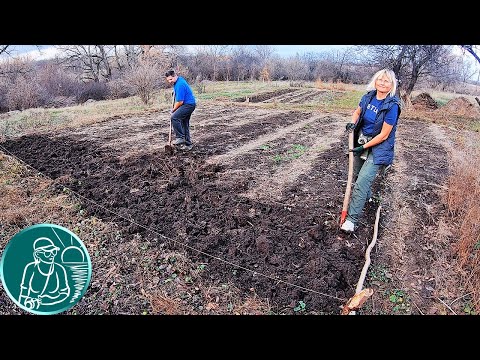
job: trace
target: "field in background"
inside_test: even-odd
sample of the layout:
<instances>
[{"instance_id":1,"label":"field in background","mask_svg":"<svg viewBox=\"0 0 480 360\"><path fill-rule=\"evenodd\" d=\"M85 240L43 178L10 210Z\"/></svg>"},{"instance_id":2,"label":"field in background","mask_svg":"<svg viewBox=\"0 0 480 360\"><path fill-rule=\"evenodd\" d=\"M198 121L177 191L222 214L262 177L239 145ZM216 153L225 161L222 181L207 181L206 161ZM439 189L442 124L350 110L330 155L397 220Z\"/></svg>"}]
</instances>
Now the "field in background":
<instances>
[{"instance_id":1,"label":"field in background","mask_svg":"<svg viewBox=\"0 0 480 360\"><path fill-rule=\"evenodd\" d=\"M38 131L43 129L47 131L51 128L73 127L90 124L114 117L133 116L147 112L151 113L168 108L171 103L171 89L166 89L155 93L151 102L146 106L137 96L122 99L87 102L81 105L59 108L41 108L16 111L0 114L0 136L17 136L33 130ZM269 82L254 81L250 82L204 82L192 86L198 101L214 100L219 101L245 101L253 96L282 89L317 89L323 91L338 92L340 96L328 96L299 104L276 102L261 105L265 107L287 108L316 111L334 111L347 114L353 112L365 90L365 85L358 85L315 82L291 82L287 81ZM474 96L455 93L449 93L431 90L417 90L412 93L413 97L427 91L440 106L444 105L450 100L457 97L464 96L475 104Z\"/></svg>"},{"instance_id":2,"label":"field in background","mask_svg":"<svg viewBox=\"0 0 480 360\"><path fill-rule=\"evenodd\" d=\"M411 109L404 112L400 130L396 186L405 191L391 196L392 220L398 214L404 215L404 233L390 234L391 249L379 246L385 257L373 264L367 281L381 287L388 295L381 311L379 303L365 311L380 313L391 306L391 313L412 313L412 303L423 313L428 306L407 299L409 282L391 281L396 266L388 263L389 251L396 251L399 260L412 256L433 256L423 261L432 268L418 270L432 272L422 279L421 290L431 295L428 301L437 302L438 313L474 313L479 305L478 253L480 249L478 227L478 205L473 200L478 192L478 172L470 165L478 162L478 137L479 119L469 119L447 113ZM267 186L270 177L280 178L281 168L303 172L307 163L322 155L322 164L334 164L330 171L318 162L314 170L327 176L334 173L340 179L330 179L332 185L344 178L341 156L328 158L327 148L317 140L306 146L299 142L316 131L327 134L328 140L337 140L340 129L337 125L350 115L364 92L364 86L324 83L284 82L205 82L193 87L200 104L193 127L210 155L215 154L226 160L238 158L229 169L229 175L243 180L242 176L250 174L249 187L256 183L278 195L278 189ZM125 145L137 140L142 127L164 135L168 125L167 111L171 105L170 90L166 89L156 93L151 104L145 105L136 97L115 100L91 102L72 107L52 109L33 109L0 114L0 140L18 137L25 134L54 136L58 133L105 137L104 143L120 153ZM60 210L60 203L66 196L56 194L42 211L32 211L31 201L21 201L25 193L34 194L41 202L45 195L43 182L39 188L21 181L19 166L1 157L3 174L0 179L8 192L9 203L23 204L16 209L3 209L5 224L20 226L24 220L34 221ZM239 302L238 291L229 285L228 293L224 285L197 290L207 299L226 299L225 308L247 313L268 312L271 306L253 294ZM76 227L83 232L80 238L93 240L92 250L100 251L106 239L97 239L87 232L100 226L96 218L82 219L78 209L68 201L63 211L71 216L67 227ZM185 274L196 282L200 277L197 264L190 264L183 254L165 252L158 261L164 266L178 266L177 274ZM146 298L154 313L179 313L185 310L167 294L146 289ZM278 137L271 142L262 143L255 137L265 130L259 124L278 125L268 117L274 114L286 124L286 131L277 127ZM319 201L313 201L318 184L314 179L315 173L304 179L299 194L292 190L292 196L309 196L305 201L317 206ZM465 293L448 293L455 281L443 267L450 261L450 269L455 270L451 249L461 268L462 282L457 289L466 288ZM441 108L454 98L465 97L475 104L472 96L434 91L428 92ZM267 164L276 171L254 172L239 161L241 157L250 158L260 169ZM129 139L127 134L122 134L122 142L115 144L115 125L131 129L138 127ZM323 116L331 112L333 119L324 128L309 120L309 116ZM255 208L246 221L253 222L266 209ZM124 250L140 257L146 255L136 246L133 250L122 244ZM246 153L239 156L231 146L239 142L245 145L238 147ZM209 308L222 313L217 302L207 301ZM153 258L154 249L142 243L146 254ZM104 268L106 274L113 274L118 263ZM200 234L209 229L199 221L196 229ZM188 163L188 175L202 172ZM104 256L115 255L120 260L121 251L110 250ZM335 212L333 204L324 204L326 213ZM296 303L293 312L304 313L301 303ZM440 190L446 190L444 203L436 193ZM408 271L419 264L410 263L400 270ZM389 239L389 229L384 229L384 242ZM142 149L149 151L152 144L149 140ZM313 261L307 265L312 269L320 266ZM105 295L100 282L97 286L100 295ZM295 128L295 121L305 122L301 127ZM20 185L16 189L9 187L18 180ZM116 174L107 173L104 179L110 179ZM128 196L138 194L139 189L134 189ZM260 241L256 244L260 249L266 245ZM409 252L409 247L417 246L417 251ZM441 213L441 208L448 208L448 214ZM257 124L251 132L247 125ZM181 184L169 184L173 190ZM446 308L440 302L449 299ZM436 277L436 284L431 284L431 277ZM166 279L169 287L175 281ZM133 239L132 245L142 240ZM417 95L424 90L412 93ZM106 313L113 310L105 308Z\"/></svg>"}]
</instances>

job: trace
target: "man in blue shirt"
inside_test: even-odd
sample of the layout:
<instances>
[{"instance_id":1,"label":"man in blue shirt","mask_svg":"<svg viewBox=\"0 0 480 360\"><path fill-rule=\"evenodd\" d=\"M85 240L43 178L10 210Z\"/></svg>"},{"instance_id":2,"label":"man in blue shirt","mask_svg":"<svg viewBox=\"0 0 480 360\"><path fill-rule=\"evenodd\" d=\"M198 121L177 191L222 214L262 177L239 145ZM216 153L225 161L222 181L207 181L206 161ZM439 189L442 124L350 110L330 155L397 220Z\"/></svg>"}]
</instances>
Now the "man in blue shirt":
<instances>
[{"instance_id":1,"label":"man in blue shirt","mask_svg":"<svg viewBox=\"0 0 480 360\"><path fill-rule=\"evenodd\" d=\"M172 126L174 130L176 139L171 143L174 145L179 145L184 146L184 149L191 150L193 146L190 136L190 118L196 106L196 101L191 88L187 82L183 77L176 75L175 70L170 70L165 73L166 80L173 88L174 103L171 112L171 116Z\"/></svg>"}]
</instances>

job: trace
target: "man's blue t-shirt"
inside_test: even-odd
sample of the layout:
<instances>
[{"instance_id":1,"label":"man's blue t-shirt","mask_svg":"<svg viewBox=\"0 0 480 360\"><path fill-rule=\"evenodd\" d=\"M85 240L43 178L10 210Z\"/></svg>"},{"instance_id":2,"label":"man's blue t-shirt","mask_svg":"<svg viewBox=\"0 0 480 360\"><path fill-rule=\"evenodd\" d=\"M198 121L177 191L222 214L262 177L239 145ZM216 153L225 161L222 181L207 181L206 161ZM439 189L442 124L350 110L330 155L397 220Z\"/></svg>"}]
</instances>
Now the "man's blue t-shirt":
<instances>
[{"instance_id":1,"label":"man's blue t-shirt","mask_svg":"<svg viewBox=\"0 0 480 360\"><path fill-rule=\"evenodd\" d=\"M379 100L374 96L370 102L367 106L366 110L363 117L364 122L363 123L362 131L365 136L372 136L373 134L374 125L377 114L383 103L385 99ZM392 106L390 110L386 114L384 120L386 123L393 126L396 122L398 111L398 106Z\"/></svg>"},{"instance_id":2,"label":"man's blue t-shirt","mask_svg":"<svg viewBox=\"0 0 480 360\"><path fill-rule=\"evenodd\" d=\"M184 104L189 104L194 105L196 104L196 100L193 94L192 90L184 78L179 76L176 81L174 85L175 100L176 102L183 101Z\"/></svg>"}]
</instances>

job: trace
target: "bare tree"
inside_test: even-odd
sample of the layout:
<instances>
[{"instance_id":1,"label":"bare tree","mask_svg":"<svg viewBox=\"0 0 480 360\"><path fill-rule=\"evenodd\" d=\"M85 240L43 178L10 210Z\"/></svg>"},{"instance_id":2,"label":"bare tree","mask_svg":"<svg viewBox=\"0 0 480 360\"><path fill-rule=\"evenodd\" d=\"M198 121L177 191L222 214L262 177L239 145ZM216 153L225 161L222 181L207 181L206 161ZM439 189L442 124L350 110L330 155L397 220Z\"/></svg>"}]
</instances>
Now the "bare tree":
<instances>
[{"instance_id":1,"label":"bare tree","mask_svg":"<svg viewBox=\"0 0 480 360\"><path fill-rule=\"evenodd\" d=\"M110 65L110 57L115 57L115 50L114 46L96 45L73 45L69 46L56 46L61 51L60 62L66 65L66 67L74 70L79 69L81 72L80 76L82 80L98 82L102 80L107 81L111 80L112 73Z\"/></svg>"},{"instance_id":2,"label":"bare tree","mask_svg":"<svg viewBox=\"0 0 480 360\"><path fill-rule=\"evenodd\" d=\"M201 46L198 46L195 48L198 53L204 53L209 61L211 66L213 70L212 80L214 81L217 79L217 75L220 61L225 54L229 48L229 45L205 45Z\"/></svg>"},{"instance_id":3,"label":"bare tree","mask_svg":"<svg viewBox=\"0 0 480 360\"><path fill-rule=\"evenodd\" d=\"M256 66L253 71L259 73L259 78L265 80L268 73L268 79L270 79L270 74L272 71L272 67L271 60L272 56L275 52L275 47L268 45L256 45L253 47L253 51L257 60L254 63Z\"/></svg>"},{"instance_id":4,"label":"bare tree","mask_svg":"<svg viewBox=\"0 0 480 360\"><path fill-rule=\"evenodd\" d=\"M287 59L286 64L286 69L288 76L289 80L306 80L308 75L308 65L301 59L300 55L297 54L295 57L291 57Z\"/></svg>"},{"instance_id":5,"label":"bare tree","mask_svg":"<svg viewBox=\"0 0 480 360\"><path fill-rule=\"evenodd\" d=\"M26 76L25 75L34 71L34 64L32 60L27 58L18 57L16 58L9 58L0 64L0 76L9 81L14 82L18 76L22 76Z\"/></svg>"},{"instance_id":6,"label":"bare tree","mask_svg":"<svg viewBox=\"0 0 480 360\"><path fill-rule=\"evenodd\" d=\"M13 56L15 53L15 48L10 45L0 45L0 55L6 56L4 60L0 65L0 76L8 79L13 82L18 75L24 75L32 70L32 64L31 59L24 57L20 57L14 58Z\"/></svg>"},{"instance_id":7,"label":"bare tree","mask_svg":"<svg viewBox=\"0 0 480 360\"><path fill-rule=\"evenodd\" d=\"M12 47L9 45L0 45L0 55L5 54L3 53L8 54L9 54L9 47Z\"/></svg>"},{"instance_id":8,"label":"bare tree","mask_svg":"<svg viewBox=\"0 0 480 360\"><path fill-rule=\"evenodd\" d=\"M463 49L467 51L480 63L480 58L478 54L477 56L477 46L469 45L460 45L462 48Z\"/></svg>"},{"instance_id":9,"label":"bare tree","mask_svg":"<svg viewBox=\"0 0 480 360\"><path fill-rule=\"evenodd\" d=\"M453 57L452 52L452 46L440 45L372 45L370 46L358 46L359 50L364 50L365 59L373 64L378 68L386 67L392 69L395 73L400 83L398 89L400 95L406 106L410 105L412 91L419 80L429 77L441 77L451 74L450 63Z\"/></svg>"},{"instance_id":10,"label":"bare tree","mask_svg":"<svg viewBox=\"0 0 480 360\"><path fill-rule=\"evenodd\" d=\"M232 66L234 73L234 77L239 81L247 79L250 75L250 70L254 61L255 63L255 58L253 52L245 45L237 45L232 51Z\"/></svg>"},{"instance_id":11,"label":"bare tree","mask_svg":"<svg viewBox=\"0 0 480 360\"><path fill-rule=\"evenodd\" d=\"M119 45L115 46L114 45L115 61L116 61L118 70L121 72L125 69L130 69L137 63L138 59L142 52L141 46L137 45Z\"/></svg>"}]
</instances>

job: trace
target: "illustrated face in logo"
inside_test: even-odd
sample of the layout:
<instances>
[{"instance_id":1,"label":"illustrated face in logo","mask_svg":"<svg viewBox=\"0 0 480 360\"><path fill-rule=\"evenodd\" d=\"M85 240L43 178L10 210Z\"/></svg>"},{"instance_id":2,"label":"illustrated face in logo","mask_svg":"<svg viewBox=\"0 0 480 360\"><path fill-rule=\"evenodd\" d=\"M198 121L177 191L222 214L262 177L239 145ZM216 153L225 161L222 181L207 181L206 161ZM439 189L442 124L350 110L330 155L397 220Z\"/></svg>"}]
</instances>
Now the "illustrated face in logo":
<instances>
[{"instance_id":1,"label":"illustrated face in logo","mask_svg":"<svg viewBox=\"0 0 480 360\"><path fill-rule=\"evenodd\" d=\"M3 253L0 263L0 272L2 283L8 295L20 307L34 314L56 314L69 309L77 303L86 291L90 282L92 266L88 252L83 243L76 235L65 228L51 224L39 224L27 228L16 234L7 245Z\"/></svg>"}]
</instances>

